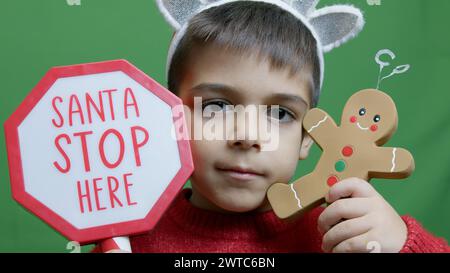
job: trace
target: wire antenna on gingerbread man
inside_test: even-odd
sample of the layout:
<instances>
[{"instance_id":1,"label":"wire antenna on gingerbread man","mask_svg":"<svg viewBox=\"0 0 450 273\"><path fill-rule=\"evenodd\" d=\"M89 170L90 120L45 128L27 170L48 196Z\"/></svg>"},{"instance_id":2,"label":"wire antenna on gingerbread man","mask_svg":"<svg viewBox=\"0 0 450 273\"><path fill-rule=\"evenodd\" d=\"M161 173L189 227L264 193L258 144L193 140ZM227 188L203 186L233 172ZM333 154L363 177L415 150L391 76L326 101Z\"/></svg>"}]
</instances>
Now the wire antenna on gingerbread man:
<instances>
[{"instance_id":1,"label":"wire antenna on gingerbread man","mask_svg":"<svg viewBox=\"0 0 450 273\"><path fill-rule=\"evenodd\" d=\"M396 58L396 56L391 50L387 49L383 49L379 51L378 51L375 57L375 61L378 63L380 68L379 71L378 79L377 84L377 88L375 89L379 89L381 82L385 79L392 77L393 75L400 74L407 72L410 68L410 64L401 65L394 68L392 72L388 75L383 77L381 77L384 67L390 66L390 62L380 60L381 56L384 55L388 55L392 60Z\"/></svg>"}]
</instances>

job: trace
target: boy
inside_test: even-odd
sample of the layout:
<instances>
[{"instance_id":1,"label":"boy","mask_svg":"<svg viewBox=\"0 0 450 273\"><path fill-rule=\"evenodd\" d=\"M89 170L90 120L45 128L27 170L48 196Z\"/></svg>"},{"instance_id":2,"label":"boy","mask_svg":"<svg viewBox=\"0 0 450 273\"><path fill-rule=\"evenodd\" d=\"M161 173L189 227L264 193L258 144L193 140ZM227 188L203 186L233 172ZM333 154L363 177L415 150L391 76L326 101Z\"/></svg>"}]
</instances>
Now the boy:
<instances>
[{"instance_id":1,"label":"boy","mask_svg":"<svg viewBox=\"0 0 450 273\"><path fill-rule=\"evenodd\" d=\"M291 180L298 161L306 158L314 141L302 130L302 120L307 110L317 105L322 81L323 67L317 37L306 24L287 11L267 1L233 1L208 8L192 17L172 53L168 66L169 89L180 97L191 110L193 124L208 121L213 115L218 125L226 128L224 140L195 139L191 141L195 170L191 178L192 188L183 190L154 230L147 234L130 237L133 252L368 252L375 241L381 252L439 252L450 251L445 241L434 237L423 229L413 218L400 216L376 191L369 183L355 179L344 180L332 187L326 199L330 205L326 208L320 207L290 221L282 221L275 216L266 198L267 189L275 182ZM251 133L257 131L253 122L238 121L232 128L226 127L226 120L219 117L230 112L230 106L268 105L265 119L277 130L278 144L277 149L265 150L261 137L251 138ZM203 114L194 111L195 97L201 97Z\"/></svg>"}]
</instances>

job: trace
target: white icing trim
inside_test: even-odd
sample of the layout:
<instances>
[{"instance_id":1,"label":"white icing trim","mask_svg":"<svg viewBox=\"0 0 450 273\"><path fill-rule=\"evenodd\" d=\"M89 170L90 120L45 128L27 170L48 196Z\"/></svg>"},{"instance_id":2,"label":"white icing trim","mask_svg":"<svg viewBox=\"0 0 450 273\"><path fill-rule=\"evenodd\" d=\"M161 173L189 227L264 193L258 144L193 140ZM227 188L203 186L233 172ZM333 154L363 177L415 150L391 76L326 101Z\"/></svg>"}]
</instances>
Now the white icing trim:
<instances>
[{"instance_id":1,"label":"white icing trim","mask_svg":"<svg viewBox=\"0 0 450 273\"><path fill-rule=\"evenodd\" d=\"M294 188L293 184L290 184L291 190L292 190L297 201L297 204L300 209L302 209L301 201L300 200L297 194L297 193Z\"/></svg>"},{"instance_id":2,"label":"white icing trim","mask_svg":"<svg viewBox=\"0 0 450 273\"><path fill-rule=\"evenodd\" d=\"M369 128L362 127L359 123L360 122L357 122L357 126L362 130L368 130Z\"/></svg>"},{"instance_id":3,"label":"white icing trim","mask_svg":"<svg viewBox=\"0 0 450 273\"><path fill-rule=\"evenodd\" d=\"M394 171L396 166L395 162L396 156L396 152L397 148L394 148L393 151L392 165L391 172L392 172Z\"/></svg>"},{"instance_id":4,"label":"white icing trim","mask_svg":"<svg viewBox=\"0 0 450 273\"><path fill-rule=\"evenodd\" d=\"M327 120L328 116L324 116L326 117L320 121L315 125L311 127L308 131L308 133L312 132L315 128L319 127L320 125L321 124Z\"/></svg>"}]
</instances>

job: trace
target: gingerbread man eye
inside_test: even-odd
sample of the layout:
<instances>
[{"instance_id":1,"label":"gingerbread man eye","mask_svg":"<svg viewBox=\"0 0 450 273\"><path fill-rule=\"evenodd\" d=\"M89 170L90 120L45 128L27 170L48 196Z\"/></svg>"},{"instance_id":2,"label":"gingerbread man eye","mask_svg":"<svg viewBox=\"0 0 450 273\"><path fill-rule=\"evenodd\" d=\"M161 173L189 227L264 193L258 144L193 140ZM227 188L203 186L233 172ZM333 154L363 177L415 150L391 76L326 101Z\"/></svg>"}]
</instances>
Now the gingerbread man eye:
<instances>
[{"instance_id":1,"label":"gingerbread man eye","mask_svg":"<svg viewBox=\"0 0 450 273\"><path fill-rule=\"evenodd\" d=\"M374 119L374 122L378 123L381 119L380 115L375 115L373 121Z\"/></svg>"},{"instance_id":2,"label":"gingerbread man eye","mask_svg":"<svg viewBox=\"0 0 450 273\"><path fill-rule=\"evenodd\" d=\"M359 111L359 115L362 116L364 116L366 113L366 109L365 108L361 108Z\"/></svg>"}]
</instances>

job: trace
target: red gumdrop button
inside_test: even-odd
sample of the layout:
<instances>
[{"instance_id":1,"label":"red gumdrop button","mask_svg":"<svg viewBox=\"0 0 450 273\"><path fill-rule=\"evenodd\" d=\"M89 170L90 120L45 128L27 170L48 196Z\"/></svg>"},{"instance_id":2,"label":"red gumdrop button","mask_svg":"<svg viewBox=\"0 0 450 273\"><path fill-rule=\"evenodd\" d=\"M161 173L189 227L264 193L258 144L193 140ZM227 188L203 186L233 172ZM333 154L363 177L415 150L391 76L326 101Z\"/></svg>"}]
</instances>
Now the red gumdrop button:
<instances>
[{"instance_id":1,"label":"red gumdrop button","mask_svg":"<svg viewBox=\"0 0 450 273\"><path fill-rule=\"evenodd\" d=\"M353 148L350 146L345 146L342 151L343 156L348 157L352 156L353 154Z\"/></svg>"},{"instance_id":2,"label":"red gumdrop button","mask_svg":"<svg viewBox=\"0 0 450 273\"><path fill-rule=\"evenodd\" d=\"M355 123L357 120L358 119L354 116L353 115L350 119L351 124L352 123Z\"/></svg>"},{"instance_id":3,"label":"red gumdrop button","mask_svg":"<svg viewBox=\"0 0 450 273\"><path fill-rule=\"evenodd\" d=\"M370 128L371 131L374 132L378 130L378 126L376 125L372 125Z\"/></svg>"},{"instance_id":4,"label":"red gumdrop button","mask_svg":"<svg viewBox=\"0 0 450 273\"><path fill-rule=\"evenodd\" d=\"M327 181L327 183L330 187L337 183L338 182L338 178L335 176L330 176Z\"/></svg>"}]
</instances>

